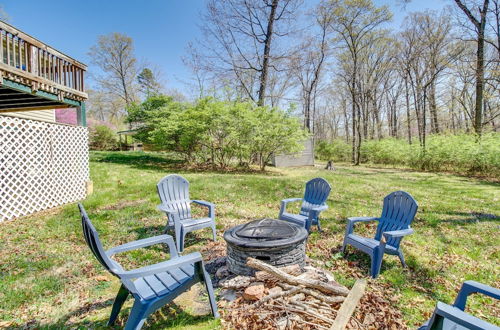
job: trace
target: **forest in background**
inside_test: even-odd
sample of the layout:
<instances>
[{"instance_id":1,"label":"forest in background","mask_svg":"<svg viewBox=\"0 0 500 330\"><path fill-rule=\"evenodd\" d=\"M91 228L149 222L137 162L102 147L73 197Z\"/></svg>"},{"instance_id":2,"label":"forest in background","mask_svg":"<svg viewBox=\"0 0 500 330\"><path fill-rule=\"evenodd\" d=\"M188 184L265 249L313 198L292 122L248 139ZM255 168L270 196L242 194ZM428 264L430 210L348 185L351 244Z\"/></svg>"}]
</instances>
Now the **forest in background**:
<instances>
[{"instance_id":1,"label":"forest in background","mask_svg":"<svg viewBox=\"0 0 500 330\"><path fill-rule=\"evenodd\" d=\"M498 138L480 139L483 134L497 134L500 118L500 0L454 0L441 12L431 11L409 12L398 30L391 25L392 15L389 6L377 6L370 0L321 0L315 7L302 0L209 0L201 17L202 38L187 45L183 61L192 71L192 80L186 82L186 91L170 90L163 82L163 73L152 64L141 63L135 58L132 38L119 33L101 36L89 54L101 75L94 75L95 88L90 91L89 109L91 116L103 121L123 123L128 114L127 109L154 94L168 94L177 101L192 102L207 97L227 102L250 102L256 105L290 109L302 120L304 128L314 136L317 146L330 144L330 153L339 142L349 145L349 161L356 164L377 159L363 156L364 145L388 138L400 140L408 145L416 145L411 152L420 154L422 164L434 136L472 135L479 151L481 140L494 141ZM450 149L460 149L461 139L449 138ZM493 153L490 158L496 167L500 161ZM431 166L419 166L427 170Z\"/></svg>"}]
</instances>

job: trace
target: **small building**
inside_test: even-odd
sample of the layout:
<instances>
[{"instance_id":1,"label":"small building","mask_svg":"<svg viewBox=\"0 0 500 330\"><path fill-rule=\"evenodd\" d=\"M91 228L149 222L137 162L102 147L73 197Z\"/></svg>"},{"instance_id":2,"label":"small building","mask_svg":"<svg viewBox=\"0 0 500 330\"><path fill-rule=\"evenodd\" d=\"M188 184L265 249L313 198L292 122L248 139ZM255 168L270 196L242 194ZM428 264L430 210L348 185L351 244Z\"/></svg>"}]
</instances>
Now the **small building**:
<instances>
[{"instance_id":1,"label":"small building","mask_svg":"<svg viewBox=\"0 0 500 330\"><path fill-rule=\"evenodd\" d=\"M300 152L293 154L285 154L273 155L271 162L273 166L278 167L285 167L308 166L314 166L314 146L313 139L311 138L303 142L305 148Z\"/></svg>"},{"instance_id":2,"label":"small building","mask_svg":"<svg viewBox=\"0 0 500 330\"><path fill-rule=\"evenodd\" d=\"M85 65L6 23L0 21L0 222L82 199L86 197L89 174L88 134L86 126L85 103L87 96L84 90ZM78 119L76 125L56 124L54 110L57 108L74 108Z\"/></svg>"}]
</instances>

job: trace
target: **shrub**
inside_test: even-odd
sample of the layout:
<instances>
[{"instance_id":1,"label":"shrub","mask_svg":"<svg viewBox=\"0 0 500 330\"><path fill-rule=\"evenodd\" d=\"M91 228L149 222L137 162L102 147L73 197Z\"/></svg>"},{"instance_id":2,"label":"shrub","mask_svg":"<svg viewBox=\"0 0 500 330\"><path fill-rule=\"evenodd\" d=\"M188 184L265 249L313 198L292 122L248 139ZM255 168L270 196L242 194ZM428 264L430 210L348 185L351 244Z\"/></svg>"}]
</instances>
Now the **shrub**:
<instances>
[{"instance_id":1,"label":"shrub","mask_svg":"<svg viewBox=\"0 0 500 330\"><path fill-rule=\"evenodd\" d=\"M489 133L482 136L480 143L476 142L475 136L467 134L453 135L432 135L427 137L425 151L417 142L410 145L406 140L391 138L387 138L380 140L372 140L363 142L361 149L361 163L368 163L401 166L422 170L433 171L445 171L466 174L476 174L499 178L500 174L500 133ZM323 160L350 161L351 149L345 142L338 140L329 143L322 141L317 143L316 150L317 156Z\"/></svg>"},{"instance_id":2,"label":"shrub","mask_svg":"<svg viewBox=\"0 0 500 330\"><path fill-rule=\"evenodd\" d=\"M316 146L315 150L317 158L326 161L330 160L340 162L346 162L350 160L351 156L351 146L343 140L337 139L329 143L325 141L319 141Z\"/></svg>"},{"instance_id":3,"label":"shrub","mask_svg":"<svg viewBox=\"0 0 500 330\"><path fill-rule=\"evenodd\" d=\"M142 126L135 137L145 143L150 143L164 150L175 152L183 156L187 162L199 164L208 164L222 168L226 168L237 159L240 164L248 164L253 160L258 160L263 171L273 153L286 153L299 151L302 146L300 142L307 136L297 119L278 109L266 107L259 107L246 102L230 102L218 101L211 98L200 99L195 104L174 102L171 98L164 96L152 96L142 104L133 106L129 110L129 121L141 121Z\"/></svg>"},{"instance_id":4,"label":"shrub","mask_svg":"<svg viewBox=\"0 0 500 330\"><path fill-rule=\"evenodd\" d=\"M98 125L89 129L89 145L90 149L95 150L107 151L110 150L117 150L117 140L115 132L107 126L103 125Z\"/></svg>"}]
</instances>

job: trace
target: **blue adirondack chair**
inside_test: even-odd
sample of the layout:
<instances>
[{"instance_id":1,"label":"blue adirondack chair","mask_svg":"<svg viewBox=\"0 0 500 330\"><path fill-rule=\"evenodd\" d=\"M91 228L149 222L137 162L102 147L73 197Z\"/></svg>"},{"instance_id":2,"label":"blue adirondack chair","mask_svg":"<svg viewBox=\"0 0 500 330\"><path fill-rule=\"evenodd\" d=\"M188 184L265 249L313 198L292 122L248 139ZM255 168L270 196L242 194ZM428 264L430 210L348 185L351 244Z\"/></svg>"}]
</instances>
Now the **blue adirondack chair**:
<instances>
[{"instance_id":1,"label":"blue adirondack chair","mask_svg":"<svg viewBox=\"0 0 500 330\"><path fill-rule=\"evenodd\" d=\"M214 242L216 239L215 213L215 204L200 200L190 200L189 193L189 183L186 179L179 175L167 175L158 182L157 189L161 203L158 207L159 210L165 212L168 218L166 229L167 230L173 227L175 232L175 238L178 251L183 253L185 235L192 231L209 227L212 229ZM198 218L193 218L191 212L191 203L195 203L208 208L208 217Z\"/></svg>"},{"instance_id":2,"label":"blue adirondack chair","mask_svg":"<svg viewBox=\"0 0 500 330\"><path fill-rule=\"evenodd\" d=\"M351 245L356 248L370 255L371 259L371 277L376 278L379 274L384 253L398 256L403 266L406 267L406 265L400 245L402 238L413 233L413 229L409 227L414 218L418 208L418 204L411 195L403 191L396 191L386 196L384 200L382 214L379 218L373 217L354 217L348 218L348 222L343 244L342 252L345 252L347 245ZM355 223L362 222L372 221L374 220L379 221L374 239L362 237L353 233Z\"/></svg>"},{"instance_id":3,"label":"blue adirondack chair","mask_svg":"<svg viewBox=\"0 0 500 330\"><path fill-rule=\"evenodd\" d=\"M170 302L180 294L186 291L194 284L198 282L204 282L208 293L212 312L215 318L219 316L210 277L204 267L201 255L198 251L185 256L179 256L172 237L168 235L163 235L139 240L121 245L105 251L101 243L97 232L87 215L83 206L78 204L81 214L83 231L86 242L96 258L109 272L120 279L122 283L113 305L108 325L113 325L126 299L131 294L135 300L125 328L127 330L140 329L149 315L166 304ZM115 254L161 243L168 245L171 259L160 263L131 270L124 270L116 261L110 258Z\"/></svg>"},{"instance_id":4,"label":"blue adirondack chair","mask_svg":"<svg viewBox=\"0 0 500 330\"><path fill-rule=\"evenodd\" d=\"M281 200L281 206L279 215L279 219L291 222L303 227L310 232L311 225L316 225L321 232L321 228L319 216L320 212L327 209L326 201L332 188L324 178L315 178L306 183L305 193L303 198L292 198ZM301 208L299 214L293 214L286 212L286 208L289 203L298 201L302 201Z\"/></svg>"},{"instance_id":5,"label":"blue adirondack chair","mask_svg":"<svg viewBox=\"0 0 500 330\"><path fill-rule=\"evenodd\" d=\"M500 290L484 284L479 283L475 281L466 281L463 284L453 305L449 305L441 302L438 302L435 310L430 320L425 323L419 330L432 330L436 329L451 330L458 330L467 329L478 330L482 329L491 330L500 330L500 327L487 322L469 314L464 312L468 296L475 293L480 293L498 300L500 300Z\"/></svg>"}]
</instances>

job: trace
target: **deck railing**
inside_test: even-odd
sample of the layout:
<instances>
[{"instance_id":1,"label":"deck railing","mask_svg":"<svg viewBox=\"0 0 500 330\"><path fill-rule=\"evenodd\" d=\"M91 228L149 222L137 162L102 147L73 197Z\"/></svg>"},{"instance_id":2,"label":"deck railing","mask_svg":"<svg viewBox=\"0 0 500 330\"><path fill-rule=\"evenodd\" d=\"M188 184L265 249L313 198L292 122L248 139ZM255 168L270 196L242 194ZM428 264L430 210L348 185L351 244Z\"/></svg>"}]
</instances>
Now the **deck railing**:
<instances>
[{"instance_id":1,"label":"deck railing","mask_svg":"<svg viewBox=\"0 0 500 330\"><path fill-rule=\"evenodd\" d=\"M28 35L5 23L0 21L0 68L4 78L11 78L21 83L30 85L32 89L39 90L39 89L66 97L81 100L87 99L87 95L84 91L84 77L86 69L86 65L56 50L36 39Z\"/></svg>"}]
</instances>

